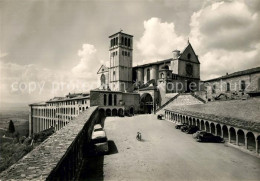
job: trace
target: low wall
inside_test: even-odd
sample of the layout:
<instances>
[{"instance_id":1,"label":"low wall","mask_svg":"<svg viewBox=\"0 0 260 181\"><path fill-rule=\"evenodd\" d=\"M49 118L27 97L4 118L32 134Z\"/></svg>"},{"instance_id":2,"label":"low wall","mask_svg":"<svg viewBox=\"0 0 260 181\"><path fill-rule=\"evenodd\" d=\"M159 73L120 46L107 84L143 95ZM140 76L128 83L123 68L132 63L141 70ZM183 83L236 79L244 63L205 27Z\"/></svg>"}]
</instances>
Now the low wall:
<instances>
[{"instance_id":1,"label":"low wall","mask_svg":"<svg viewBox=\"0 0 260 181\"><path fill-rule=\"evenodd\" d=\"M90 107L73 120L67 125L60 130L55 133L16 163L0 174L0 180L68 180L72 180L76 177L82 163L85 151L90 140L93 127L95 123L101 121L98 112L97 107Z\"/></svg>"}]
</instances>

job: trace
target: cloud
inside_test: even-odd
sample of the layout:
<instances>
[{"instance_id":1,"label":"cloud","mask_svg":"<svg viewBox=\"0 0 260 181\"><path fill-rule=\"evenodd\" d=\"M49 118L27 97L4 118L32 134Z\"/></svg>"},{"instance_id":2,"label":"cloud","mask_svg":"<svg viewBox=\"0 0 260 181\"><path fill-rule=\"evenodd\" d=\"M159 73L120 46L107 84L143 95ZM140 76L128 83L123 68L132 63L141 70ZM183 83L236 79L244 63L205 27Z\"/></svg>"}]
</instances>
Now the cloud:
<instances>
[{"instance_id":1,"label":"cloud","mask_svg":"<svg viewBox=\"0 0 260 181\"><path fill-rule=\"evenodd\" d=\"M260 48L259 44L260 40L260 34L259 30L260 24L259 12L251 10L243 1L234 1L232 2L216 2L203 8L197 12L194 13L191 18L190 25L191 30L189 35L191 42L197 53L201 62L201 78L206 79L216 77L223 75L227 72L231 73L232 72L254 67L259 66L259 60Z\"/></svg>"},{"instance_id":2,"label":"cloud","mask_svg":"<svg viewBox=\"0 0 260 181\"><path fill-rule=\"evenodd\" d=\"M138 50L143 57L144 58L143 62L158 60L171 57L171 53L173 50L183 48L187 42L187 38L181 35L178 35L175 31L175 27L174 23L162 22L162 20L154 17L146 21L144 21L144 29L145 29L143 34L139 41L137 41L137 46Z\"/></svg>"},{"instance_id":3,"label":"cloud","mask_svg":"<svg viewBox=\"0 0 260 181\"><path fill-rule=\"evenodd\" d=\"M93 45L87 44L83 44L82 49L78 50L78 55L80 59L79 63L74 67L65 71L57 69L48 69L35 64L23 65L18 64L4 61L0 61L0 68L1 76L0 80L1 86L1 91L0 93L2 102L3 101L12 101L15 103L23 102L30 103L40 101L45 101L55 96L63 96L71 92L86 92L90 90L98 87L96 79L96 72L99 67L101 62L106 63L103 61L98 61L97 55L97 51ZM5 99L2 99L3 94Z\"/></svg>"}]
</instances>

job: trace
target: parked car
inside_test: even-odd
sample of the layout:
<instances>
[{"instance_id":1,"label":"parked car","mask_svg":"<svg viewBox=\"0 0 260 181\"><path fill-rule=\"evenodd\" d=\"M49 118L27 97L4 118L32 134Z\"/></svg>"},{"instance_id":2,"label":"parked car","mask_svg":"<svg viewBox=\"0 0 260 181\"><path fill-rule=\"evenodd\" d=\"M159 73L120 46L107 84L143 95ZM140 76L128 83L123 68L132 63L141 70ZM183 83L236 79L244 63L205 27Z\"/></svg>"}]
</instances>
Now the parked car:
<instances>
[{"instance_id":1,"label":"parked car","mask_svg":"<svg viewBox=\"0 0 260 181\"><path fill-rule=\"evenodd\" d=\"M199 137L197 136L204 134L208 132L200 130L198 131L197 132L193 134L193 138L196 139Z\"/></svg>"},{"instance_id":2,"label":"parked car","mask_svg":"<svg viewBox=\"0 0 260 181\"><path fill-rule=\"evenodd\" d=\"M95 126L94 124L93 132L100 131L104 130L103 129L101 125L100 124L96 124Z\"/></svg>"},{"instance_id":3,"label":"parked car","mask_svg":"<svg viewBox=\"0 0 260 181\"><path fill-rule=\"evenodd\" d=\"M192 134L197 132L198 130L199 132L199 127L194 125L190 126L185 132L188 134Z\"/></svg>"},{"instance_id":4,"label":"parked car","mask_svg":"<svg viewBox=\"0 0 260 181\"><path fill-rule=\"evenodd\" d=\"M216 136L210 133L205 133L203 134L199 134L196 140L199 142L210 142L223 143L224 141L224 139L219 136Z\"/></svg>"},{"instance_id":5,"label":"parked car","mask_svg":"<svg viewBox=\"0 0 260 181\"><path fill-rule=\"evenodd\" d=\"M189 128L191 126L187 125L182 125L184 126L180 126L182 127L180 128L182 132L186 132Z\"/></svg>"},{"instance_id":6,"label":"parked car","mask_svg":"<svg viewBox=\"0 0 260 181\"><path fill-rule=\"evenodd\" d=\"M108 146L108 142L107 138L106 133L103 129L102 131L96 131L92 133L91 144L93 145L93 149L95 153L96 154L100 154L107 153L109 150Z\"/></svg>"},{"instance_id":7,"label":"parked car","mask_svg":"<svg viewBox=\"0 0 260 181\"><path fill-rule=\"evenodd\" d=\"M184 123L176 123L178 124L174 127L177 129L181 129L181 127L188 125Z\"/></svg>"},{"instance_id":8,"label":"parked car","mask_svg":"<svg viewBox=\"0 0 260 181\"><path fill-rule=\"evenodd\" d=\"M162 120L164 116L163 114L159 114L158 116L157 114L157 119Z\"/></svg>"}]
</instances>

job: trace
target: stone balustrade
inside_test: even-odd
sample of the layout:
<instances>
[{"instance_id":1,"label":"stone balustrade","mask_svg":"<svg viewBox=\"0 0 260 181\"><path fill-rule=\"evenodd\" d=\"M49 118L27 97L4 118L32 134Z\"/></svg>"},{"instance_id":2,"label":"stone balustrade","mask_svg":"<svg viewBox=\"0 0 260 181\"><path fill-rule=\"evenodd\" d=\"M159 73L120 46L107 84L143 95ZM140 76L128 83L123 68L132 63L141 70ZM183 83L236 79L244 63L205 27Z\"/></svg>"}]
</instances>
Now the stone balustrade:
<instances>
[{"instance_id":1,"label":"stone balustrade","mask_svg":"<svg viewBox=\"0 0 260 181\"><path fill-rule=\"evenodd\" d=\"M80 168L83 160L84 154L86 151L88 144L90 140L94 124L100 121L100 116L97 107L89 107L86 111L82 113L76 118L64 127L55 133L16 163L0 174L0 180L71 180L75 179Z\"/></svg>"}]
</instances>

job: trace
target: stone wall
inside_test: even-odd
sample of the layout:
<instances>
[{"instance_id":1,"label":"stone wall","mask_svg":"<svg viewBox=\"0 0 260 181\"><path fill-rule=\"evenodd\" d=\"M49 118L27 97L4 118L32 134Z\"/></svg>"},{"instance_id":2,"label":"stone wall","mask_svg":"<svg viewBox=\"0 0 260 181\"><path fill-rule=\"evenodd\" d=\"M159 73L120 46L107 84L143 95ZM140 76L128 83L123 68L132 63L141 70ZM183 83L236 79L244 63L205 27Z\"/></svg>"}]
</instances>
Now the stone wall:
<instances>
[{"instance_id":1,"label":"stone wall","mask_svg":"<svg viewBox=\"0 0 260 181\"><path fill-rule=\"evenodd\" d=\"M96 107L90 107L67 125L60 130L55 133L16 163L0 174L0 180L74 180L77 176L77 172L80 167L89 142L91 138L93 127L95 123L101 121Z\"/></svg>"}]
</instances>

